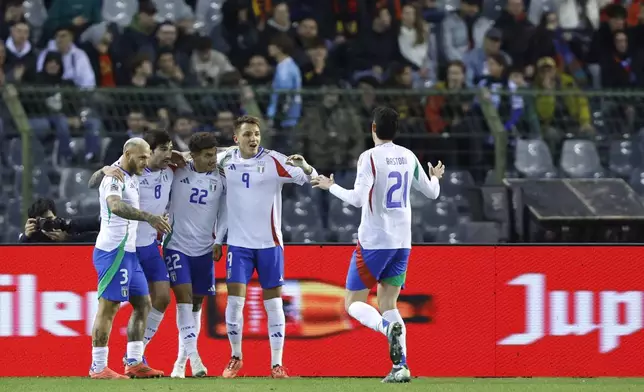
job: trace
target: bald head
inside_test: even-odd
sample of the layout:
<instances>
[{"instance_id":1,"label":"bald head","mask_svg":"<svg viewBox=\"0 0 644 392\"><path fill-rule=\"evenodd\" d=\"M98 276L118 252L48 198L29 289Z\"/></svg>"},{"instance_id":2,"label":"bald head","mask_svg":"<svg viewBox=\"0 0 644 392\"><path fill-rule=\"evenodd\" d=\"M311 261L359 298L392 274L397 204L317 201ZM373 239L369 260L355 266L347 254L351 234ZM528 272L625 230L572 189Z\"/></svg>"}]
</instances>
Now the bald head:
<instances>
[{"instance_id":1,"label":"bald head","mask_svg":"<svg viewBox=\"0 0 644 392\"><path fill-rule=\"evenodd\" d=\"M124 167L124 169L133 174L140 175L148 165L151 154L151 150L149 145L143 138L130 138L124 145L123 150L124 164L128 167Z\"/></svg>"},{"instance_id":2,"label":"bald head","mask_svg":"<svg viewBox=\"0 0 644 392\"><path fill-rule=\"evenodd\" d=\"M132 149L150 149L150 148L149 144L142 138L137 137L129 139L124 145L123 150L124 153Z\"/></svg>"}]
</instances>

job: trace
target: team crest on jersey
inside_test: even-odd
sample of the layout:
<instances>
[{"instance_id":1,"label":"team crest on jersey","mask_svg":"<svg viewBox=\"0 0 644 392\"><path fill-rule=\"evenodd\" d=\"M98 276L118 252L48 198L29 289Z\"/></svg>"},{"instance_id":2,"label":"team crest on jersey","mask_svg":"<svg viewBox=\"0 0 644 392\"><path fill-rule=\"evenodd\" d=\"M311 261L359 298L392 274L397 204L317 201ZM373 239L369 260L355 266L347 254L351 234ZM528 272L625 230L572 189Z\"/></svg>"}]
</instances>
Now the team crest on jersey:
<instances>
[{"instance_id":1,"label":"team crest on jersey","mask_svg":"<svg viewBox=\"0 0 644 392\"><path fill-rule=\"evenodd\" d=\"M257 164L257 171L260 173L264 173L265 169L265 162L263 161L258 161Z\"/></svg>"},{"instance_id":2,"label":"team crest on jersey","mask_svg":"<svg viewBox=\"0 0 644 392\"><path fill-rule=\"evenodd\" d=\"M124 286L122 286L121 289L121 294L123 297L127 297L129 296L128 293L129 292L128 287Z\"/></svg>"},{"instance_id":3,"label":"team crest on jersey","mask_svg":"<svg viewBox=\"0 0 644 392\"><path fill-rule=\"evenodd\" d=\"M215 180L210 180L209 183L209 187L210 191L215 192L217 188L217 181Z\"/></svg>"}]
</instances>

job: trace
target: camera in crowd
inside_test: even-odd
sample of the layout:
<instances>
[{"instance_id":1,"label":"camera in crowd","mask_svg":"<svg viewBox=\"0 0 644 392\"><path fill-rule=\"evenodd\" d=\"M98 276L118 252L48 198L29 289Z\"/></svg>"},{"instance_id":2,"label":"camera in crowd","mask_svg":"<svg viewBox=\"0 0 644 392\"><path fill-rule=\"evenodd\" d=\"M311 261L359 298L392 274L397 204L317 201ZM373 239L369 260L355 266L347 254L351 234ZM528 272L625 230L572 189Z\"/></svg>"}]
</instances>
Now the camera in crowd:
<instances>
[{"instance_id":1,"label":"camera in crowd","mask_svg":"<svg viewBox=\"0 0 644 392\"><path fill-rule=\"evenodd\" d=\"M58 230L66 232L70 230L71 226L71 221L58 217L52 218L40 217L36 217L35 220L35 226L36 230L40 230L48 232L52 232Z\"/></svg>"}]
</instances>

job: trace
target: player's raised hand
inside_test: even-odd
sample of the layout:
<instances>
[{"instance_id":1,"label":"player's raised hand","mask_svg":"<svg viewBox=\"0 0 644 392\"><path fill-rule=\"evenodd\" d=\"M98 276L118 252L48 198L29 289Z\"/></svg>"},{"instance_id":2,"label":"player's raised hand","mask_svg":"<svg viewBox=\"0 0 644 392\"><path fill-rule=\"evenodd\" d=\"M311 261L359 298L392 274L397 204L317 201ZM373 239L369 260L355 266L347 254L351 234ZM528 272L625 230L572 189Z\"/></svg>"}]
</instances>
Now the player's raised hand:
<instances>
[{"instance_id":1,"label":"player's raised hand","mask_svg":"<svg viewBox=\"0 0 644 392\"><path fill-rule=\"evenodd\" d=\"M307 162L302 155L298 154L294 154L294 155L289 156L286 161L286 164L292 166L301 168L308 175L312 172L312 168L311 167Z\"/></svg>"},{"instance_id":2,"label":"player's raised hand","mask_svg":"<svg viewBox=\"0 0 644 392\"><path fill-rule=\"evenodd\" d=\"M125 178L123 171L119 168L114 166L105 166L101 170L106 177L113 177L122 182L124 182Z\"/></svg>"},{"instance_id":3,"label":"player's raised hand","mask_svg":"<svg viewBox=\"0 0 644 392\"><path fill-rule=\"evenodd\" d=\"M313 188L316 188L324 190L328 190L331 186L335 184L333 174L331 174L329 178L323 175L320 175L311 179L311 184Z\"/></svg>"},{"instance_id":4,"label":"player's raised hand","mask_svg":"<svg viewBox=\"0 0 644 392\"><path fill-rule=\"evenodd\" d=\"M434 168L431 163L428 163L429 171L430 176L433 176L439 178L437 179L441 179L443 175L445 170L445 167L440 160L437 164Z\"/></svg>"},{"instance_id":5,"label":"player's raised hand","mask_svg":"<svg viewBox=\"0 0 644 392\"><path fill-rule=\"evenodd\" d=\"M149 224L158 231L166 234L172 231L172 229L166 217L164 216L152 215L148 221Z\"/></svg>"},{"instance_id":6,"label":"player's raised hand","mask_svg":"<svg viewBox=\"0 0 644 392\"><path fill-rule=\"evenodd\" d=\"M216 262L218 262L221 258L223 254L222 245L220 244L215 244L213 247L213 260Z\"/></svg>"},{"instance_id":7,"label":"player's raised hand","mask_svg":"<svg viewBox=\"0 0 644 392\"><path fill-rule=\"evenodd\" d=\"M171 156L171 163L176 166L176 167L181 168L185 167L187 164L187 160L183 153L179 152L180 151L173 150Z\"/></svg>"}]
</instances>

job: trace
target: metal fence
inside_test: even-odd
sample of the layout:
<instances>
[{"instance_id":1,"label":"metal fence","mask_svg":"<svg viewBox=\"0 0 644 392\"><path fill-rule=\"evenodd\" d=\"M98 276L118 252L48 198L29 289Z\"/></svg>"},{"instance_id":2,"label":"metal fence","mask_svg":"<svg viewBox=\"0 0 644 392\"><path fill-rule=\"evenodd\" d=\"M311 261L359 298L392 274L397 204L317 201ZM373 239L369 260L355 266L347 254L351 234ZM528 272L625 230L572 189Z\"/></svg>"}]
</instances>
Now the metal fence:
<instances>
[{"instance_id":1,"label":"metal fence","mask_svg":"<svg viewBox=\"0 0 644 392\"><path fill-rule=\"evenodd\" d=\"M0 105L1 132L5 133L1 159L5 164L1 202L6 207L9 199L21 200L20 207L24 214L34 195L46 194L55 198L74 197L62 194L61 173L70 168L95 169L111 159L110 151L118 151L127 138L146 129L157 128L168 129L175 138L175 147L182 148L186 137L195 130L216 132L222 145L232 145L233 118L243 113L257 116L263 120L262 144L287 153L301 153L322 173L339 173L350 180L359 154L373 145L370 132L371 112L376 105L388 105L400 113L399 135L396 141L414 151L422 161L443 161L449 168L469 171L478 185L491 177L498 179L514 171L514 146L518 138L539 138L546 141L556 163L563 140L571 138L585 138L595 141L605 166L611 142L636 138L643 124L644 92L618 92L567 90L520 90L514 94L504 91L435 89L427 90L385 90L363 85L355 89L325 89L294 92L276 92L244 86L232 89L163 89L145 88L82 90L7 86L3 91L3 101ZM268 117L271 106L275 107L276 116ZM37 179L48 177L45 186ZM518 118L513 112L520 107Z\"/></svg>"}]
</instances>

